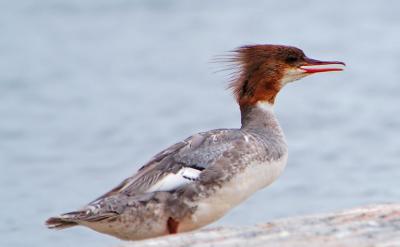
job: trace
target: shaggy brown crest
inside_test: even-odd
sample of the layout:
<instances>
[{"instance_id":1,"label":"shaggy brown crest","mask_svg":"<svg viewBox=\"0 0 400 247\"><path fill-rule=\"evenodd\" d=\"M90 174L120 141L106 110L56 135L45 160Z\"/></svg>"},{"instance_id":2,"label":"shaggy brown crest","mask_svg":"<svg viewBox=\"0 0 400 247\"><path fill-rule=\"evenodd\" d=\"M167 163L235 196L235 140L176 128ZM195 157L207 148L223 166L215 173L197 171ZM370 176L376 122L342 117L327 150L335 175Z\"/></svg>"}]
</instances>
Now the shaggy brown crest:
<instances>
[{"instance_id":1,"label":"shaggy brown crest","mask_svg":"<svg viewBox=\"0 0 400 247\"><path fill-rule=\"evenodd\" d=\"M303 60L305 56L302 50L294 47L278 45L250 45L241 47L234 51L234 55L231 61L239 67L237 75L232 81L229 87L232 89L237 101L240 106L253 105L259 101L266 101L273 104L277 94L283 86L281 82L288 68L294 68L304 64Z\"/></svg>"}]
</instances>

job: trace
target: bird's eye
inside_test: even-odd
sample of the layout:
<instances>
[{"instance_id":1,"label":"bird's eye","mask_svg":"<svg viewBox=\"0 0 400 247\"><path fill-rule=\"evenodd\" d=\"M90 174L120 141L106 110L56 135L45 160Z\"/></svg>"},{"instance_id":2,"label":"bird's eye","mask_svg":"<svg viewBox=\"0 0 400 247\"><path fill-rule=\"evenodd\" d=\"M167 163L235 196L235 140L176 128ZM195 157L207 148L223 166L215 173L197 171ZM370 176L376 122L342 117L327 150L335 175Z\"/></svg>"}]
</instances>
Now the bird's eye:
<instances>
[{"instance_id":1,"label":"bird's eye","mask_svg":"<svg viewBox=\"0 0 400 247\"><path fill-rule=\"evenodd\" d=\"M298 57L294 56L290 55L292 56L288 56L286 59L286 62L289 63L293 63L297 61L298 61Z\"/></svg>"}]
</instances>

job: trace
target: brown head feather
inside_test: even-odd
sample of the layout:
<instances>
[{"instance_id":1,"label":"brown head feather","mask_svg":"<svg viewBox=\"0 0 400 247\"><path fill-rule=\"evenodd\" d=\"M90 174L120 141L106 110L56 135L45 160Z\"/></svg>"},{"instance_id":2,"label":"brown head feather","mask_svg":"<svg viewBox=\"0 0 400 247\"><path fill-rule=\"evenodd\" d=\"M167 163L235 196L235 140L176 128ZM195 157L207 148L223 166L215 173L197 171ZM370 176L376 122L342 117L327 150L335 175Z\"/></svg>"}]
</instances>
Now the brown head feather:
<instances>
[{"instance_id":1,"label":"brown head feather","mask_svg":"<svg viewBox=\"0 0 400 247\"><path fill-rule=\"evenodd\" d=\"M238 66L239 71L236 76L231 82L229 87L232 89L237 101L241 107L246 106L253 105L260 101L265 101L273 104L276 96L282 87L281 81L287 69L294 66L288 62L287 58L293 56L301 58L304 57L304 53L299 49L294 47L277 45L250 45L241 47L234 51L234 55L231 61Z\"/></svg>"}]
</instances>

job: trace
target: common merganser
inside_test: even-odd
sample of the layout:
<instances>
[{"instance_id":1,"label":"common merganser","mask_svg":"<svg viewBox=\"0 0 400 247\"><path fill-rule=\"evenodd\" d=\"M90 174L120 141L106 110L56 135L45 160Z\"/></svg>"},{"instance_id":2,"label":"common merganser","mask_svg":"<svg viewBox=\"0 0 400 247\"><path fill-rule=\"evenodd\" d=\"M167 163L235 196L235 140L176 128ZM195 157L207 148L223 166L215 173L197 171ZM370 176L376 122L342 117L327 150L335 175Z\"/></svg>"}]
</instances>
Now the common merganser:
<instances>
[{"instance_id":1,"label":"common merganser","mask_svg":"<svg viewBox=\"0 0 400 247\"><path fill-rule=\"evenodd\" d=\"M319 61L306 57L302 50L291 46L275 45L248 45L236 49L232 60L238 67L238 75L231 85L241 112L241 129L219 129L198 133L172 146L157 154L134 175L126 179L116 187L88 204L80 210L49 218L46 223L49 228L61 229L78 225L86 226L96 231L127 240L136 240L189 231L200 228L217 220L235 206L242 202L255 192L269 185L281 174L287 163L288 151L284 136L273 110L275 99L279 91L288 83L319 72L342 71L345 63L337 61Z\"/></svg>"}]
</instances>

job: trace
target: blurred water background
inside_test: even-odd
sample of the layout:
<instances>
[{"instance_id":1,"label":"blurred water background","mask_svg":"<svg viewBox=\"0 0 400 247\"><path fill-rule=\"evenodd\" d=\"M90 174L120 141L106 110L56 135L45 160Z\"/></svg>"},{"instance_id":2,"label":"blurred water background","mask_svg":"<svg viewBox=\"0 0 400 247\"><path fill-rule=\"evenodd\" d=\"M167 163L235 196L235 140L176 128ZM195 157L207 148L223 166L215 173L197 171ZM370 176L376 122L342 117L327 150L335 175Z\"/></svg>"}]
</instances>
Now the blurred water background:
<instances>
[{"instance_id":1,"label":"blurred water background","mask_svg":"<svg viewBox=\"0 0 400 247\"><path fill-rule=\"evenodd\" d=\"M239 127L239 110L226 88L227 76L223 73L212 73L224 66L209 62L214 57L243 44L266 43L290 44L300 47L312 58L342 60L348 64L346 72L317 75L287 86L277 99L276 111L287 137L290 149L289 162L284 175L269 188L258 193L219 221L215 225L245 225L264 222L274 218L329 211L371 203L399 201L400 197L400 1L365 1L288 1L187 1L69 0L11 1L1 0L0 5L0 193L0 246L14 247L31 246L78 246L101 247L117 245L118 240L79 227L60 232L47 230L43 223L47 217L78 208L117 184L160 150L196 132L223 127Z\"/></svg>"}]
</instances>

